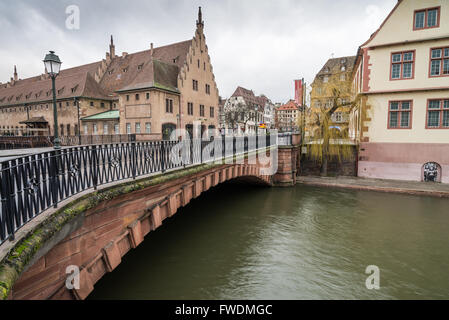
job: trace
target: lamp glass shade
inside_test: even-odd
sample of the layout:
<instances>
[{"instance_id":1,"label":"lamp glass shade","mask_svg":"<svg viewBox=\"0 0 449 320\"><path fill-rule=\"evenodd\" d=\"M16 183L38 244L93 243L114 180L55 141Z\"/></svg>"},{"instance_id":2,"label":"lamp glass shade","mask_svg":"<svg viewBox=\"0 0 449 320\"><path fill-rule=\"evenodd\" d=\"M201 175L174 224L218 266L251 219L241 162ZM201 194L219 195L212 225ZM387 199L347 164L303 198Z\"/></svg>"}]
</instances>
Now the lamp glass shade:
<instances>
[{"instance_id":1,"label":"lamp glass shade","mask_svg":"<svg viewBox=\"0 0 449 320\"><path fill-rule=\"evenodd\" d=\"M52 76L56 76L59 74L62 62L60 60L58 56L54 54L54 51L50 51L50 53L46 55L44 60L43 61L45 65L45 67L48 73Z\"/></svg>"}]
</instances>

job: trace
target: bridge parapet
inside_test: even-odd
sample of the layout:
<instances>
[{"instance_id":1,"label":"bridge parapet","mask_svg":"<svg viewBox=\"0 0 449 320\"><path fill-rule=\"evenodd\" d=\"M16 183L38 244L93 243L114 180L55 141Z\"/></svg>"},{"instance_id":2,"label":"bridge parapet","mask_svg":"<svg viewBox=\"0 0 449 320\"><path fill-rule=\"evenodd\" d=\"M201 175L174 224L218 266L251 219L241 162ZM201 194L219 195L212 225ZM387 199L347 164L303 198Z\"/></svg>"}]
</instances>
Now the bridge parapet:
<instances>
[{"instance_id":1,"label":"bridge parapet","mask_svg":"<svg viewBox=\"0 0 449 320\"><path fill-rule=\"evenodd\" d=\"M120 236L117 245L122 255L126 253L125 247L135 247L148 232L158 227L166 218L171 217L178 208L215 185L231 179L240 178L267 185L272 185L272 175L265 170L267 165L254 160L252 156L263 153L274 156L276 148L257 142L253 145L243 136L240 142L235 138L220 143L224 149L207 150L207 144L196 145L202 152L195 158L195 146L191 147L190 165L185 161L165 168L162 174L161 163L170 155L159 150L160 162L159 172L135 179L144 172L142 163L145 153L142 146L136 146L132 157L127 151L130 145L111 145L112 148L120 148L122 160L116 166L129 166L128 170L122 170L113 185L105 183L113 178L107 176L107 169L114 168L111 150L105 152L93 145L73 151L62 150L60 154L51 153L30 156L8 162L0 176L2 189L2 206L1 216L3 242L0 251L3 255L0 265L0 297L18 299L83 298L88 294L83 292L97 281L97 263L91 264L97 256L101 256L105 272L111 271L118 260L116 255L108 256L109 252L118 253L110 243ZM81 277L86 283L81 290L65 290L64 280L67 276L64 269L69 265L80 266L83 275L88 272L89 276ZM57 157L62 169L57 180L50 180L51 174L44 165L50 165ZM37 189L31 188L32 192L26 190L24 178L37 175L41 177ZM69 175L74 162L80 164L85 176ZM82 190L80 185L73 185L73 181L81 182L81 178L90 189ZM6 241L10 230L18 238L12 241ZM5 197L14 194L12 207L14 211L9 211L11 200ZM218 151L231 157L217 158ZM42 194L50 191L50 196L42 200ZM162 144L150 143L150 146L163 148ZM57 181L58 188L52 189L51 183ZM92 170L97 170L98 177L93 177ZM51 190L58 190L54 199ZM84 158L73 156L84 153ZM207 164L195 164L196 160ZM40 190L43 186L51 189ZM86 170L90 170L90 175L86 175ZM122 242L126 237L128 244Z\"/></svg>"},{"instance_id":2,"label":"bridge parapet","mask_svg":"<svg viewBox=\"0 0 449 320\"><path fill-rule=\"evenodd\" d=\"M180 207L187 205L193 199L199 197L202 193L219 184L232 179L243 179L250 177L267 186L271 185L273 177L260 175L261 168L254 164L241 164L217 165L204 165L133 182L100 191L62 210L54 219L59 220L67 220L65 225L71 232L47 251L41 249L42 238L46 238L43 243L53 243L54 238L59 239L62 229L54 230L50 228L36 231L26 242L30 261L35 261L14 283L12 290L9 294L9 299L85 299L93 289L96 282L105 274L115 269L121 262L122 257L130 250L138 246L147 234L161 226L164 221L174 215ZM72 265L78 266L80 270L80 289L69 290L66 286L66 268ZM15 264L5 265L9 267L18 268ZM12 263L17 261L10 259Z\"/></svg>"}]
</instances>

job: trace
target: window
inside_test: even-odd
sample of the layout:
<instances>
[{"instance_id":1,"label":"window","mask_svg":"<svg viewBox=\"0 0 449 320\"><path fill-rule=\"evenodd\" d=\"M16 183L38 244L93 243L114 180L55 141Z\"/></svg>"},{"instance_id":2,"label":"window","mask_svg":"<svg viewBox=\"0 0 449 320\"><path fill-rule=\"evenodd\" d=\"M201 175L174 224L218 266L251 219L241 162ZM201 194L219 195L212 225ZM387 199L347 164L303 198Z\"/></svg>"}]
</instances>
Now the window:
<instances>
[{"instance_id":1,"label":"window","mask_svg":"<svg viewBox=\"0 0 449 320\"><path fill-rule=\"evenodd\" d=\"M449 129L449 99L442 100L429 100L427 108L427 121L426 128L442 129L444 128Z\"/></svg>"},{"instance_id":2,"label":"window","mask_svg":"<svg viewBox=\"0 0 449 320\"><path fill-rule=\"evenodd\" d=\"M90 103L91 108L92 107L94 107L94 102L92 100Z\"/></svg>"},{"instance_id":3,"label":"window","mask_svg":"<svg viewBox=\"0 0 449 320\"><path fill-rule=\"evenodd\" d=\"M131 124L130 123L126 123L126 132L127 134L131 134Z\"/></svg>"},{"instance_id":4,"label":"window","mask_svg":"<svg viewBox=\"0 0 449 320\"><path fill-rule=\"evenodd\" d=\"M126 101L129 101L130 98L129 95L126 95Z\"/></svg>"},{"instance_id":5,"label":"window","mask_svg":"<svg viewBox=\"0 0 449 320\"><path fill-rule=\"evenodd\" d=\"M198 58L197 63L199 69L200 67L200 60Z\"/></svg>"},{"instance_id":6,"label":"window","mask_svg":"<svg viewBox=\"0 0 449 320\"><path fill-rule=\"evenodd\" d=\"M214 107L211 106L210 109L210 117L213 118L214 116Z\"/></svg>"},{"instance_id":7,"label":"window","mask_svg":"<svg viewBox=\"0 0 449 320\"><path fill-rule=\"evenodd\" d=\"M187 107L187 111L188 115L193 115L193 104L194 103L188 102Z\"/></svg>"},{"instance_id":8,"label":"window","mask_svg":"<svg viewBox=\"0 0 449 320\"><path fill-rule=\"evenodd\" d=\"M431 49L431 50L430 57L431 55L430 64L430 77L445 76L449 76L449 47L445 47L447 48L439 48Z\"/></svg>"},{"instance_id":9,"label":"window","mask_svg":"<svg viewBox=\"0 0 449 320\"><path fill-rule=\"evenodd\" d=\"M413 50L408 52L402 52L392 53L391 58L391 73L390 78L391 80L410 79L414 78L414 64L415 54Z\"/></svg>"},{"instance_id":10,"label":"window","mask_svg":"<svg viewBox=\"0 0 449 320\"><path fill-rule=\"evenodd\" d=\"M197 80L193 80L193 89L194 91L198 91L198 81Z\"/></svg>"},{"instance_id":11,"label":"window","mask_svg":"<svg viewBox=\"0 0 449 320\"><path fill-rule=\"evenodd\" d=\"M414 16L414 30L418 30L423 29L439 27L440 12L440 8L436 8L432 8L415 11Z\"/></svg>"},{"instance_id":12,"label":"window","mask_svg":"<svg viewBox=\"0 0 449 320\"><path fill-rule=\"evenodd\" d=\"M398 129L402 128L409 129L411 128L411 113L412 101L390 101L389 106L388 129Z\"/></svg>"},{"instance_id":13,"label":"window","mask_svg":"<svg viewBox=\"0 0 449 320\"><path fill-rule=\"evenodd\" d=\"M146 94L146 99L149 100L150 98L150 94L148 91Z\"/></svg>"},{"instance_id":14,"label":"window","mask_svg":"<svg viewBox=\"0 0 449 320\"><path fill-rule=\"evenodd\" d=\"M93 134L97 134L98 132L97 124L95 122L93 125Z\"/></svg>"},{"instance_id":15,"label":"window","mask_svg":"<svg viewBox=\"0 0 449 320\"><path fill-rule=\"evenodd\" d=\"M208 84L205 85L205 90L206 94L210 94L210 85Z\"/></svg>"},{"instance_id":16,"label":"window","mask_svg":"<svg viewBox=\"0 0 449 320\"><path fill-rule=\"evenodd\" d=\"M200 105L200 116L204 116L204 105Z\"/></svg>"},{"instance_id":17,"label":"window","mask_svg":"<svg viewBox=\"0 0 449 320\"><path fill-rule=\"evenodd\" d=\"M342 112L336 112L334 118L335 120L333 121L338 122L342 122Z\"/></svg>"},{"instance_id":18,"label":"window","mask_svg":"<svg viewBox=\"0 0 449 320\"><path fill-rule=\"evenodd\" d=\"M173 100L171 99L166 99L166 113L173 113Z\"/></svg>"},{"instance_id":19,"label":"window","mask_svg":"<svg viewBox=\"0 0 449 320\"><path fill-rule=\"evenodd\" d=\"M101 102L101 108L104 108L105 106L104 102Z\"/></svg>"},{"instance_id":20,"label":"window","mask_svg":"<svg viewBox=\"0 0 449 320\"><path fill-rule=\"evenodd\" d=\"M139 94L135 94L135 100L138 101L140 97L140 95Z\"/></svg>"},{"instance_id":21,"label":"window","mask_svg":"<svg viewBox=\"0 0 449 320\"><path fill-rule=\"evenodd\" d=\"M103 126L103 134L107 135L108 133L109 135L109 127L107 123L104 123Z\"/></svg>"},{"instance_id":22,"label":"window","mask_svg":"<svg viewBox=\"0 0 449 320\"><path fill-rule=\"evenodd\" d=\"M346 75L345 74L341 74L340 77L340 81L345 81L346 79Z\"/></svg>"},{"instance_id":23,"label":"window","mask_svg":"<svg viewBox=\"0 0 449 320\"><path fill-rule=\"evenodd\" d=\"M88 135L88 126L89 125L85 124L83 126L84 135Z\"/></svg>"},{"instance_id":24,"label":"window","mask_svg":"<svg viewBox=\"0 0 449 320\"><path fill-rule=\"evenodd\" d=\"M119 124L115 123L117 124L114 124L114 130L115 134L119 134Z\"/></svg>"},{"instance_id":25,"label":"window","mask_svg":"<svg viewBox=\"0 0 449 320\"><path fill-rule=\"evenodd\" d=\"M151 123L147 122L146 124L145 122L145 133L150 134L151 132Z\"/></svg>"},{"instance_id":26,"label":"window","mask_svg":"<svg viewBox=\"0 0 449 320\"><path fill-rule=\"evenodd\" d=\"M329 76L324 76L323 78L323 82L326 83L329 81Z\"/></svg>"},{"instance_id":27,"label":"window","mask_svg":"<svg viewBox=\"0 0 449 320\"><path fill-rule=\"evenodd\" d=\"M140 134L141 132L141 127L140 123L135 123L135 133Z\"/></svg>"}]
</instances>

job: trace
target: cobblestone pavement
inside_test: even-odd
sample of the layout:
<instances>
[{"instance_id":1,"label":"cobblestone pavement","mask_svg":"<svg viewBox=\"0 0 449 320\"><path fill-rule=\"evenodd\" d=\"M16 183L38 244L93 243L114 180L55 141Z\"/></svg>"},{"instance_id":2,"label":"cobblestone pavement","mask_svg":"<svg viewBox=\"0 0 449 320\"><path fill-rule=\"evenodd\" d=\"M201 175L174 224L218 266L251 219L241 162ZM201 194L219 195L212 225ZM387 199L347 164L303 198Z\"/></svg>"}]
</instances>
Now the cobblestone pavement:
<instances>
[{"instance_id":1,"label":"cobblestone pavement","mask_svg":"<svg viewBox=\"0 0 449 320\"><path fill-rule=\"evenodd\" d=\"M403 193L407 194L422 195L441 197L449 197L449 184L408 181L374 179L354 177L327 177L305 176L299 176L297 179L298 184L312 185L316 186L344 188L362 190Z\"/></svg>"}]
</instances>

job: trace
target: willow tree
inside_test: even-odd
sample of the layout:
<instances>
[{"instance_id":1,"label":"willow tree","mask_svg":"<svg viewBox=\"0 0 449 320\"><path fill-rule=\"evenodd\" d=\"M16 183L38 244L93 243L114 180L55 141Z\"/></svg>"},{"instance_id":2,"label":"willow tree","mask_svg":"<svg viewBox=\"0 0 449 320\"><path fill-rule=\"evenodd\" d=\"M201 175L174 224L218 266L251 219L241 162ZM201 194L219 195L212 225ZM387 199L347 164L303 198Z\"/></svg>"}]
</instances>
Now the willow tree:
<instances>
[{"instance_id":1,"label":"willow tree","mask_svg":"<svg viewBox=\"0 0 449 320\"><path fill-rule=\"evenodd\" d=\"M324 94L320 97L325 100L318 106L315 105L309 117L309 124L313 129L313 137L310 143L310 157L315 159L321 166L321 176L327 176L329 160L336 159L340 162L343 160L350 160L353 156L353 147L350 143L348 130L343 130L336 128L336 123L332 116L337 112L341 112L348 115L355 108L359 108L360 104L360 98L353 95L351 82L347 80L341 81L338 76L328 77L328 81L322 83L321 87Z\"/></svg>"}]
</instances>

